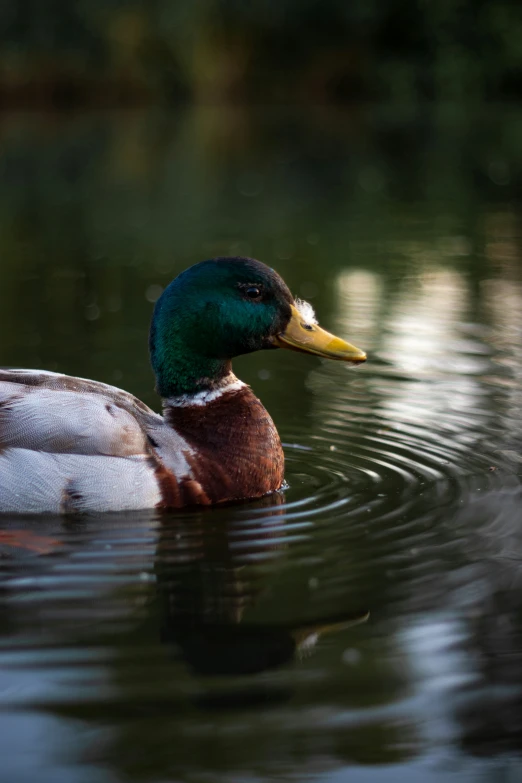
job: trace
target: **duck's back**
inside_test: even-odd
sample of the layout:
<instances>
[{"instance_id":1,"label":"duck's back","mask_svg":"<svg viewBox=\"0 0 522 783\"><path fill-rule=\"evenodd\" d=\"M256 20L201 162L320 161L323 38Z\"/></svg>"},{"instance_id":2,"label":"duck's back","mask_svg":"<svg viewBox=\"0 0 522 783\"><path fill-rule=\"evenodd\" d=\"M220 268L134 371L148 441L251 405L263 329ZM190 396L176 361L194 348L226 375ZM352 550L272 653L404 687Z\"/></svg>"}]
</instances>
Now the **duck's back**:
<instances>
[{"instance_id":1,"label":"duck's back","mask_svg":"<svg viewBox=\"0 0 522 783\"><path fill-rule=\"evenodd\" d=\"M210 393L204 405L197 395L192 400L164 400L165 417L158 415L130 394L109 385L55 373L27 370L0 370L0 513L62 513L182 507L201 504L205 505L260 496L279 488L283 482L284 458L278 434L270 417L250 388L236 380L221 391Z\"/></svg>"},{"instance_id":2,"label":"duck's back","mask_svg":"<svg viewBox=\"0 0 522 783\"><path fill-rule=\"evenodd\" d=\"M161 503L156 464L151 452L148 432L165 428L163 419L131 395L112 386L54 373L26 370L0 370L0 512L31 513L51 512L124 510L153 507ZM178 442L180 454L184 443Z\"/></svg>"}]
</instances>

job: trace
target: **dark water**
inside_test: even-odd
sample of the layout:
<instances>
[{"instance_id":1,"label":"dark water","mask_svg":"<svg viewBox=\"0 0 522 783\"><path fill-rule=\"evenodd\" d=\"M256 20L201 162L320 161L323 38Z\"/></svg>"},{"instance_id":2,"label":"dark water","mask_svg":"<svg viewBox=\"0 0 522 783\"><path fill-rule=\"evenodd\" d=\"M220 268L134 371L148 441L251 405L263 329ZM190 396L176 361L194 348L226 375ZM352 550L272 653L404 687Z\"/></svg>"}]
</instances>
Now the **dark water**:
<instances>
[{"instance_id":1,"label":"dark water","mask_svg":"<svg viewBox=\"0 0 522 783\"><path fill-rule=\"evenodd\" d=\"M272 352L239 359L234 369L253 386L273 416L286 445L288 490L272 499L233 508L160 516L153 512L72 518L2 518L0 527L0 781L58 783L131 781L254 782L269 780L366 783L522 780L522 412L522 238L520 208L522 114L511 108L424 107L421 111L374 108L343 113L325 110L304 113L205 109L172 115L6 116L0 121L0 362L9 366L44 367L115 383L156 404L145 346L151 303L173 275L189 264L218 253L250 253L278 267L296 293L311 300L324 325L369 351L369 363L356 370L302 356Z\"/></svg>"}]
</instances>

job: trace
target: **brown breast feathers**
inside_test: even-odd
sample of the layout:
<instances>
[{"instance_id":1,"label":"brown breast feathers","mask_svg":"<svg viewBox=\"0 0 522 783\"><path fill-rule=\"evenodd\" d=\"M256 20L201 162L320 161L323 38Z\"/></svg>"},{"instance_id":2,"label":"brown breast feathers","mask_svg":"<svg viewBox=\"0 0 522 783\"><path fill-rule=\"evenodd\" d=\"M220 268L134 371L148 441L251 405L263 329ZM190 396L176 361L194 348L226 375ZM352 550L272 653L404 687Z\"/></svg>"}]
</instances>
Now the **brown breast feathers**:
<instances>
[{"instance_id":1,"label":"brown breast feathers","mask_svg":"<svg viewBox=\"0 0 522 783\"><path fill-rule=\"evenodd\" d=\"M284 472L284 457L278 433L268 413L248 386L226 393L205 405L166 406L165 419L187 442L195 452L187 457L192 473L191 485L184 494L186 503L192 495L196 503L213 503L261 496L277 489L282 485Z\"/></svg>"}]
</instances>

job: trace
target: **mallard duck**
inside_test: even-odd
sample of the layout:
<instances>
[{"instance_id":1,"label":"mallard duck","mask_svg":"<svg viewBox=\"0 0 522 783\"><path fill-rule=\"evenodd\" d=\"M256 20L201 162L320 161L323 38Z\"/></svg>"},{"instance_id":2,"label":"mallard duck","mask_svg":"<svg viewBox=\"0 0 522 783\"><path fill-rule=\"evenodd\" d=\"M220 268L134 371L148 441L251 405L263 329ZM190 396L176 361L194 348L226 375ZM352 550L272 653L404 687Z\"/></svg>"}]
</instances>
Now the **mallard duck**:
<instances>
[{"instance_id":1,"label":"mallard duck","mask_svg":"<svg viewBox=\"0 0 522 783\"><path fill-rule=\"evenodd\" d=\"M310 304L295 299L281 277L266 265L254 259L225 257L204 261L185 270L167 287L155 305L150 333L150 356L164 413L160 416L131 394L103 383L41 370L0 369L0 513L69 513L208 505L263 496L279 489L284 481L284 457L280 439L270 416L250 388L232 373L231 360L236 356L263 349L284 348L355 364L365 361L365 353L319 327Z\"/></svg>"}]
</instances>

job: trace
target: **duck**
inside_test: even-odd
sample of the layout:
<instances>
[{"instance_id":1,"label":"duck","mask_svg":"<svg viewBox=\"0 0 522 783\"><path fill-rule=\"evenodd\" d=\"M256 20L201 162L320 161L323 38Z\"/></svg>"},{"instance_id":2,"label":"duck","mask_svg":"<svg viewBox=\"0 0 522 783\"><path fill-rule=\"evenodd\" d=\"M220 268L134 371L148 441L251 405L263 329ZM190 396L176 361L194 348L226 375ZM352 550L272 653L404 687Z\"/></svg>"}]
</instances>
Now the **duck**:
<instances>
[{"instance_id":1,"label":"duck","mask_svg":"<svg viewBox=\"0 0 522 783\"><path fill-rule=\"evenodd\" d=\"M164 510L245 501L279 491L284 482L284 453L274 422L250 387L233 375L232 360L240 355L266 349L288 349L354 365L366 361L366 353L319 327L311 305L293 297L281 275L257 259L242 257L218 257L197 263L179 274L165 289L154 306L149 341L150 358L162 404L161 416L130 393L104 383L44 370L0 369L0 513L44 513L65 514L154 509Z\"/></svg>"}]
</instances>

